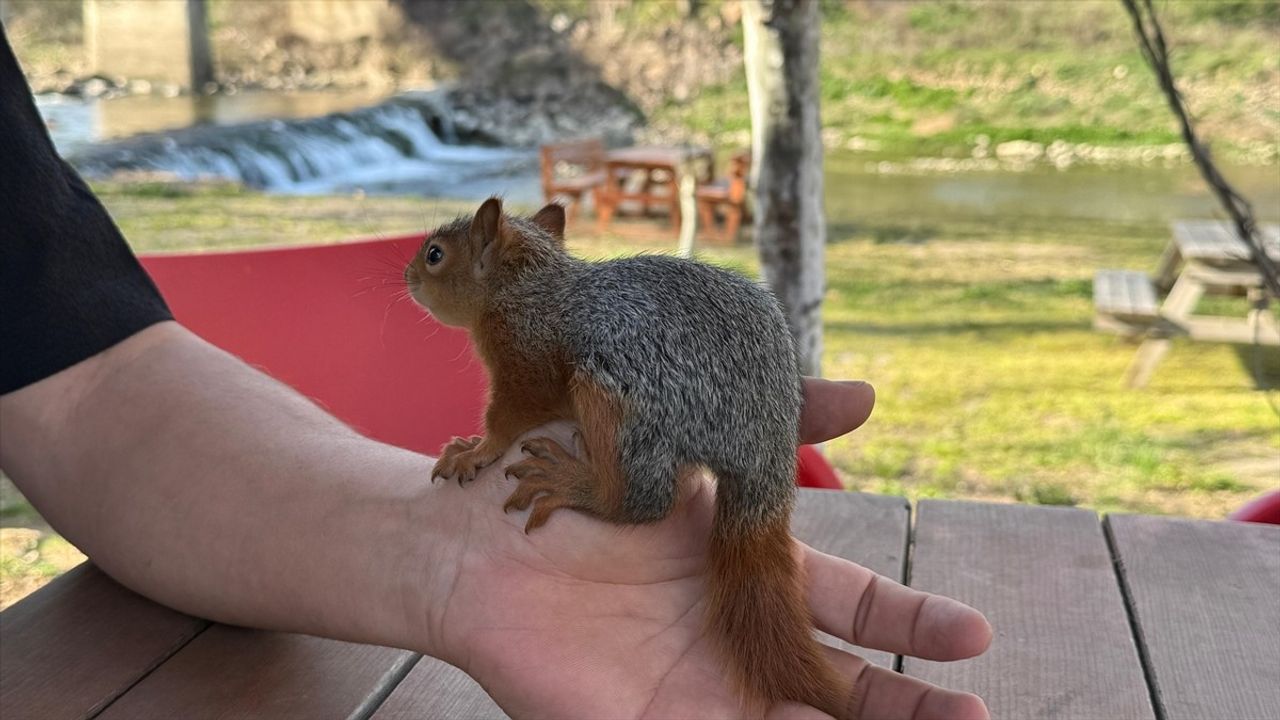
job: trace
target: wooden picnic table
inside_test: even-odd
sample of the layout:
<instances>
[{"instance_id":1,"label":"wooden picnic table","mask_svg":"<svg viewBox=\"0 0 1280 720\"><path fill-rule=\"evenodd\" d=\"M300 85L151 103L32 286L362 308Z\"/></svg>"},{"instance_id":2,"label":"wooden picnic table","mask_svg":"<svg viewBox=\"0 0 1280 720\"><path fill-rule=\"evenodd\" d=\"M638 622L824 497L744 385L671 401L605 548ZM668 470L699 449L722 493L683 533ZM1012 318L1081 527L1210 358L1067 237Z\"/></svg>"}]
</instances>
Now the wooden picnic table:
<instances>
[{"instance_id":1,"label":"wooden picnic table","mask_svg":"<svg viewBox=\"0 0 1280 720\"><path fill-rule=\"evenodd\" d=\"M678 187L682 168L694 166L698 182L710 183L714 175L714 157L710 148L695 146L636 146L611 151L607 154L605 164L605 179L599 195L598 219L600 228L605 230L624 202L638 205L643 215L649 215L652 207L666 207L669 225L679 228L681 214Z\"/></svg>"},{"instance_id":2,"label":"wooden picnic table","mask_svg":"<svg viewBox=\"0 0 1280 720\"><path fill-rule=\"evenodd\" d=\"M805 489L792 527L798 536L823 551L855 560L888 577L962 600L984 611L996 631L990 650L982 657L950 664L866 652L868 660L936 683L980 693L996 718L1160 719L1276 718L1280 704L1280 526L1133 515L1101 517L1084 509L922 500L914 516L904 498ZM503 718L503 713L471 679L444 663L407 651L226 626L176 613L123 588L86 563L0 614L0 707L6 720L82 718L371 718L378 720L433 718Z\"/></svg>"},{"instance_id":3,"label":"wooden picnic table","mask_svg":"<svg viewBox=\"0 0 1280 720\"><path fill-rule=\"evenodd\" d=\"M1210 220L1180 220L1172 223L1172 239L1160 261L1156 274L1156 283L1164 290L1171 288L1178 275L1178 265L1185 260L1192 269L1201 270L1212 269L1220 273L1228 273L1228 277L1214 277L1214 283L1250 287L1262 284L1257 269L1250 261L1250 248L1240 239L1232 223ZM1280 262L1280 225L1265 224L1258 227L1267 255Z\"/></svg>"},{"instance_id":4,"label":"wooden picnic table","mask_svg":"<svg viewBox=\"0 0 1280 720\"><path fill-rule=\"evenodd\" d=\"M1230 223L1211 220L1182 220L1172 223L1172 237L1160 259L1153 277L1135 271L1103 270L1095 278L1095 303L1098 310L1097 327L1145 339L1125 377L1132 387L1145 385L1170 347L1172 337L1183 336L1199 341L1247 344L1280 345L1280 324L1264 307L1264 289L1260 271L1250 260L1250 249L1239 237ZM1239 317L1225 317L1195 313L1197 304L1205 294L1243 295L1249 302ZM1280 225L1261 225L1259 229L1267 255L1280 262ZM1161 301L1159 293L1167 293Z\"/></svg>"}]
</instances>

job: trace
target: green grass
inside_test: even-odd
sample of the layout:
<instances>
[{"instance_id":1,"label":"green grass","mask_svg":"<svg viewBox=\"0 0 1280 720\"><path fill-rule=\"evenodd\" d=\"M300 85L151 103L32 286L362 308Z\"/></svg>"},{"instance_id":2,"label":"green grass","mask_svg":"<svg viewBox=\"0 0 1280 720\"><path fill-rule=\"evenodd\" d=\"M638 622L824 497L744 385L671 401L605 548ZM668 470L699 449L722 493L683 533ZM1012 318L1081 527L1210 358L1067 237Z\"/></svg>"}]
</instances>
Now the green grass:
<instances>
[{"instance_id":1,"label":"green grass","mask_svg":"<svg viewBox=\"0 0 1280 720\"><path fill-rule=\"evenodd\" d=\"M1179 139L1168 108L1138 52L1127 15L1118 0L956 1L824 5L820 90L824 130L839 139L861 136L892 155L967 156L980 134L996 143L1017 140L1129 146L1174 143ZM1205 136L1218 142L1224 153L1239 154L1280 138L1280 54L1274 50L1280 29L1280 2L1161 2L1157 7L1172 47L1175 73ZM687 102L672 102L655 114L659 123L688 127L715 141L748 126L745 79L738 77Z\"/></svg>"},{"instance_id":2,"label":"green grass","mask_svg":"<svg viewBox=\"0 0 1280 720\"><path fill-rule=\"evenodd\" d=\"M1090 276L1096 267L1150 267L1167 239L1165 228L1055 219L1031 220L937 221L928 241L912 245L876 243L876 218L868 218L862 229L836 238L828 251L828 297L825 371L828 375L869 378L878 386L880 403L872 422L858 434L831 444L831 458L852 475L854 487L879 490L888 479L913 496L965 496L1121 510L1218 517L1273 482L1280 472L1280 421L1253 385L1246 365L1231 346L1178 342L1145 391L1123 389L1119 381L1135 348L1091 329Z\"/></svg>"},{"instance_id":3,"label":"green grass","mask_svg":"<svg viewBox=\"0 0 1280 720\"><path fill-rule=\"evenodd\" d=\"M85 560L85 556L63 538L53 533L13 528L0 528L0 611Z\"/></svg>"},{"instance_id":4,"label":"green grass","mask_svg":"<svg viewBox=\"0 0 1280 720\"><path fill-rule=\"evenodd\" d=\"M420 231L466 210L474 210L474 203L410 198L366 198L359 194L334 197L291 197L267 195L225 183L184 184L167 182L118 183L94 183L94 190L113 215L124 234L140 252L175 251L270 245L326 243L357 237L373 237Z\"/></svg>"}]
</instances>

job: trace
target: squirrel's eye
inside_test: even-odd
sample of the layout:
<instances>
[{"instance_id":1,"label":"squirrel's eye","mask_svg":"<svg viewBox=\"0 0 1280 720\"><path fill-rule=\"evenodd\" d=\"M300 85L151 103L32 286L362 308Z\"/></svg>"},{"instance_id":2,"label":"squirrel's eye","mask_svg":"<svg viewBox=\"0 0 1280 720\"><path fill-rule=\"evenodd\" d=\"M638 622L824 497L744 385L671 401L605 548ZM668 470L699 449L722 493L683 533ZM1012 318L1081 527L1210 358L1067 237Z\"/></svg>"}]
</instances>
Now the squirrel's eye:
<instances>
[{"instance_id":1,"label":"squirrel's eye","mask_svg":"<svg viewBox=\"0 0 1280 720\"><path fill-rule=\"evenodd\" d=\"M442 248L437 245L431 245L424 256L428 265L437 265L443 258L444 254Z\"/></svg>"}]
</instances>

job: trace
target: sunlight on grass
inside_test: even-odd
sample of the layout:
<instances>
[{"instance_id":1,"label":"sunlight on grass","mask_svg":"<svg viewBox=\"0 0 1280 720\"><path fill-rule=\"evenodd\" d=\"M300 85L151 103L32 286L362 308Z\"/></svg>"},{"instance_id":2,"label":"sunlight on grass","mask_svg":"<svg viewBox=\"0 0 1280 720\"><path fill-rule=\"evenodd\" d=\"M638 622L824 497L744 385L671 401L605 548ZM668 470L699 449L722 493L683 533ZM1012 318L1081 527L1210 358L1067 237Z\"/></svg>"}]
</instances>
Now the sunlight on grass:
<instances>
[{"instance_id":1,"label":"sunlight on grass","mask_svg":"<svg viewBox=\"0 0 1280 720\"><path fill-rule=\"evenodd\" d=\"M0 528L0 611L87 559L83 554L63 538L55 534L22 528Z\"/></svg>"}]
</instances>

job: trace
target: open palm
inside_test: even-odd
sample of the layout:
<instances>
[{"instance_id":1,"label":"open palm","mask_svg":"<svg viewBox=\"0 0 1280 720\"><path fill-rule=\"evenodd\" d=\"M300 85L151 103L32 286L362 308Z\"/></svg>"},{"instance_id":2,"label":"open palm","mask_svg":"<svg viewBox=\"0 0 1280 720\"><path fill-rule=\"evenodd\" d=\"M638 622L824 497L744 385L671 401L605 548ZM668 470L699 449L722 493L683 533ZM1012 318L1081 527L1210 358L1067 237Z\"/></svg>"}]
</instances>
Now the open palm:
<instances>
[{"instance_id":1,"label":"open palm","mask_svg":"<svg viewBox=\"0 0 1280 720\"><path fill-rule=\"evenodd\" d=\"M472 485L447 491L458 496L465 547L438 630L449 659L477 679L513 717L594 718L737 718L744 714L702 625L706 588L704 552L712 518L714 484L702 477L691 479L671 517L648 526L614 526L571 511L556 512L546 526L526 535L523 513L502 514L502 503L516 484L504 477L503 467L519 460L518 443L500 462L486 469ZM819 628L858 645L938 660L957 659L980 653L990 640L990 630L981 614L954 601L905 588L849 562L816 551L796 541L808 578L810 607ZM976 696L944 690L866 663L853 655L829 649L833 664L855 678L862 717L986 717L986 709ZM870 412L874 397L867 385L808 380L802 438L809 443L824 440L860 426ZM792 705L769 708L769 717L826 717L812 708ZM549 436L572 448L572 428L563 424L544 427L531 434Z\"/></svg>"}]
</instances>

